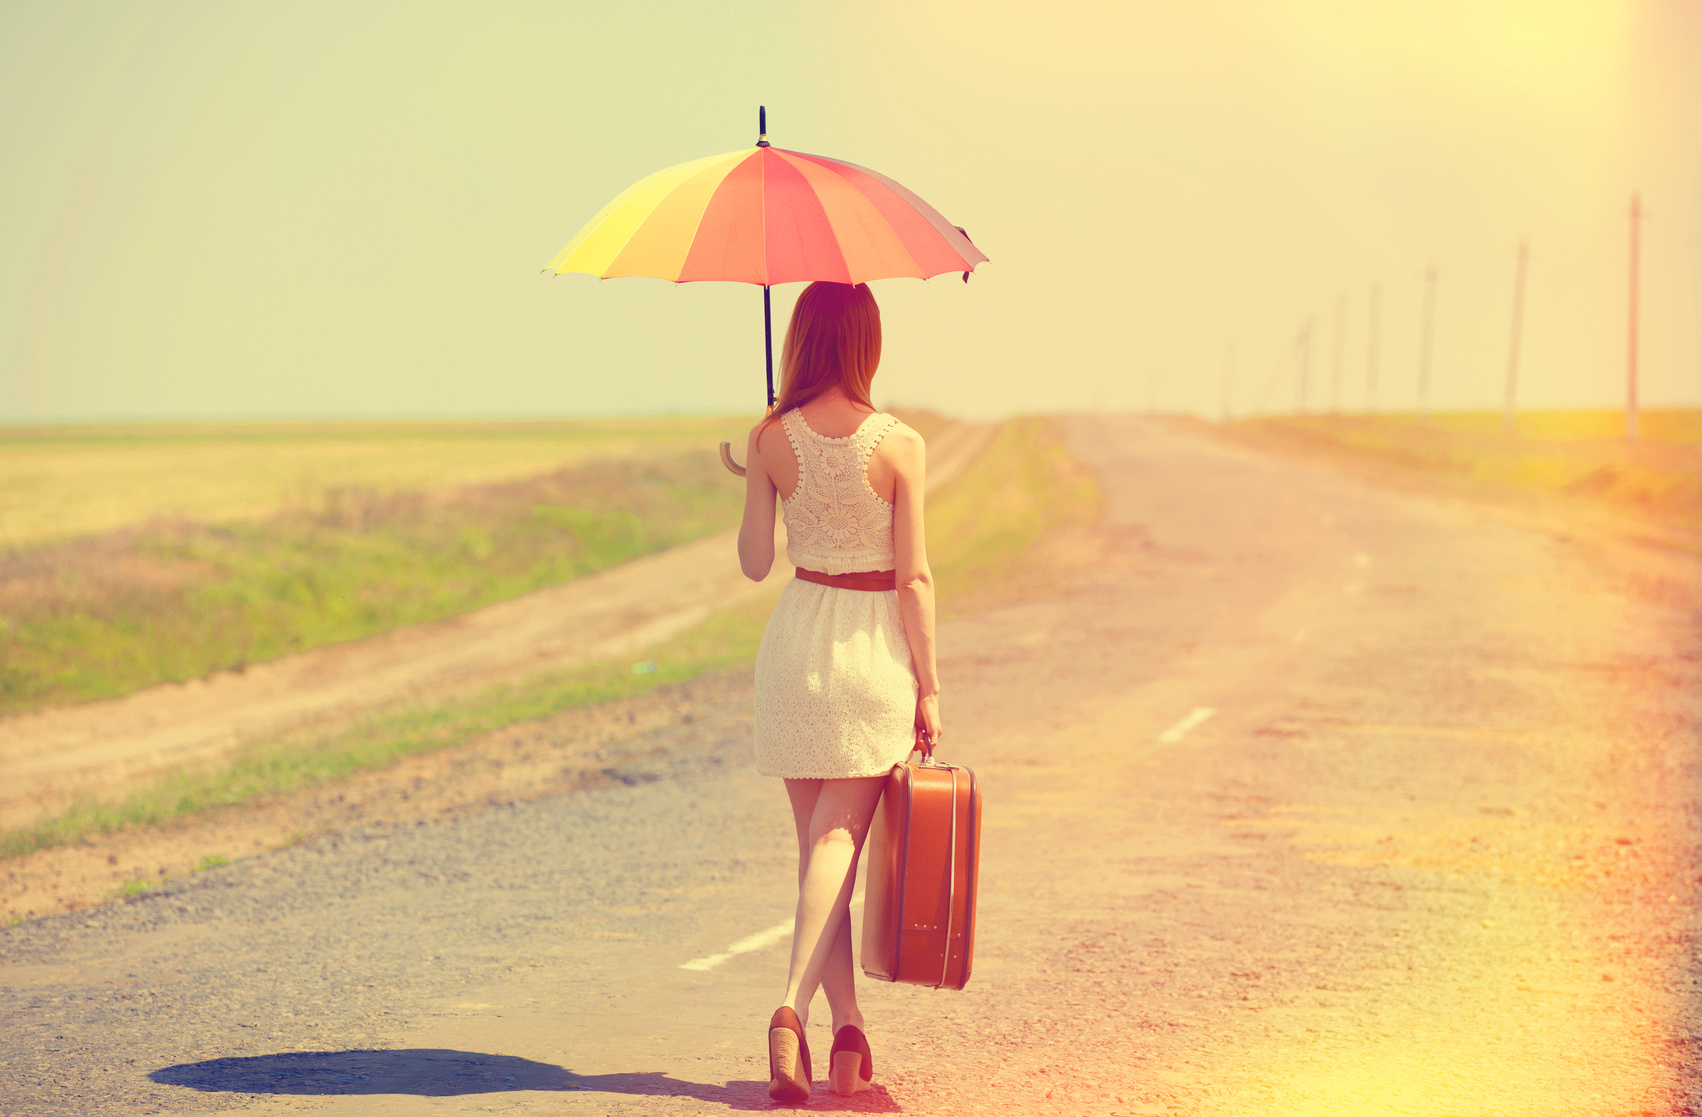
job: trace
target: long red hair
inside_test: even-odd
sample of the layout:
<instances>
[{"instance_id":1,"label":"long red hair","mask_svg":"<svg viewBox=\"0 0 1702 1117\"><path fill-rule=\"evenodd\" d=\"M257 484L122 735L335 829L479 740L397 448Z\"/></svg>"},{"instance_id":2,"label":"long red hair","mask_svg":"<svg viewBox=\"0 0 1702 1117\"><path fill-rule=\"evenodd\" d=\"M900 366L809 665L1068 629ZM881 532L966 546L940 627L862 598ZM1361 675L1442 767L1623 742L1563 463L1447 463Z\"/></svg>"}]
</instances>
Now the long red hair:
<instances>
[{"instance_id":1,"label":"long red hair","mask_svg":"<svg viewBox=\"0 0 1702 1117\"><path fill-rule=\"evenodd\" d=\"M781 355L781 387L772 417L811 401L837 384L851 400L872 408L869 388L880 361L882 337L879 309L868 286L815 281L801 293L794 307Z\"/></svg>"}]
</instances>

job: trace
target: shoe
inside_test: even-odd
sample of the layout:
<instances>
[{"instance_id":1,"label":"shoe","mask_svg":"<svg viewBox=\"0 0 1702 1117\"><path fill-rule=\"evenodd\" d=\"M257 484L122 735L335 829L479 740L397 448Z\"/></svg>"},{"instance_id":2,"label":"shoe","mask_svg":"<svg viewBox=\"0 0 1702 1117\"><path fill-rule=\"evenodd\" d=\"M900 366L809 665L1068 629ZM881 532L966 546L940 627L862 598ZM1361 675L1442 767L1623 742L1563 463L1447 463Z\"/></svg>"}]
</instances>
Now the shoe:
<instances>
[{"instance_id":1,"label":"shoe","mask_svg":"<svg viewBox=\"0 0 1702 1117\"><path fill-rule=\"evenodd\" d=\"M812 1073L810 1055L802 1026L793 1008L783 1006L776 1010L769 1024L768 1040L770 1075L769 1097L777 1101L789 1104L799 1104L808 1100L811 1091Z\"/></svg>"},{"instance_id":2,"label":"shoe","mask_svg":"<svg viewBox=\"0 0 1702 1117\"><path fill-rule=\"evenodd\" d=\"M835 1093L846 1097L872 1088L872 1058L866 1037L860 1029L852 1025L845 1025L836 1032L830 1058L830 1086Z\"/></svg>"}]
</instances>

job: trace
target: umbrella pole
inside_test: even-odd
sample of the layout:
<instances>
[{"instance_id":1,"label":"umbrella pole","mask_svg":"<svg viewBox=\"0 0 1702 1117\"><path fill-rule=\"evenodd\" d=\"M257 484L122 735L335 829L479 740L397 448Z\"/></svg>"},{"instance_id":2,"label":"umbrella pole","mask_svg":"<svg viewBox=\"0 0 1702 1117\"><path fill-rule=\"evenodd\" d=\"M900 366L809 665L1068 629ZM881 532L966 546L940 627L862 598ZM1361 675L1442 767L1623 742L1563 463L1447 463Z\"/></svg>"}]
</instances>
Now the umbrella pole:
<instances>
[{"instance_id":1,"label":"umbrella pole","mask_svg":"<svg viewBox=\"0 0 1702 1117\"><path fill-rule=\"evenodd\" d=\"M768 414L772 414L775 403L773 376L771 313L771 303L770 288L764 284L763 290L766 373L767 387ZM730 442L724 441L719 444L720 457L725 467L731 472L741 477L746 475L746 467L739 465L732 456Z\"/></svg>"},{"instance_id":2,"label":"umbrella pole","mask_svg":"<svg viewBox=\"0 0 1702 1117\"><path fill-rule=\"evenodd\" d=\"M763 289L767 397L767 404L771 413L776 401L774 388L773 371L771 315L770 287L764 284Z\"/></svg>"},{"instance_id":3,"label":"umbrella pole","mask_svg":"<svg viewBox=\"0 0 1702 1117\"><path fill-rule=\"evenodd\" d=\"M772 341L770 286L764 283L763 288L766 368L767 384L767 410L771 415L775 402L773 376ZM766 136L766 106L759 106L759 137L757 145L760 149L769 146Z\"/></svg>"}]
</instances>

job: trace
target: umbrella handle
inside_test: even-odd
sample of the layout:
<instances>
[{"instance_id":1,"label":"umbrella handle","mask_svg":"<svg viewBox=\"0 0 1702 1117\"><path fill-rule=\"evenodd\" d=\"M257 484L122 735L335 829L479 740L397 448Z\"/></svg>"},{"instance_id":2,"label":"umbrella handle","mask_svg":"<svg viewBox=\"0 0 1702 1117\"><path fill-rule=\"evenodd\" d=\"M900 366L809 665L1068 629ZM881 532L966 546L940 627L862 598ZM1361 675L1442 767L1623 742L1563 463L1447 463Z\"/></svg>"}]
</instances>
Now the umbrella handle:
<instances>
[{"instance_id":1,"label":"umbrella handle","mask_svg":"<svg viewBox=\"0 0 1702 1117\"><path fill-rule=\"evenodd\" d=\"M742 477L746 475L747 471L745 467L737 463L733 457L731 451L730 442L724 441L719 444L720 458L724 466L735 475Z\"/></svg>"}]
</instances>

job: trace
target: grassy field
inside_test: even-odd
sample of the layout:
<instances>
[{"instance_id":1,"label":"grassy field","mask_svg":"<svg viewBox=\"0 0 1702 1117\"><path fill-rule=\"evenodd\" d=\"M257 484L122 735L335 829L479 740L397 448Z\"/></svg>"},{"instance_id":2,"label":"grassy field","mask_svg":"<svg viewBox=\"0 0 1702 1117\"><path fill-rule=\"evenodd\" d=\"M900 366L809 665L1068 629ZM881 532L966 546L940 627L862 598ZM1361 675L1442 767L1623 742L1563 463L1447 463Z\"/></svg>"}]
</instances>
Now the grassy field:
<instances>
[{"instance_id":1,"label":"grassy field","mask_svg":"<svg viewBox=\"0 0 1702 1117\"><path fill-rule=\"evenodd\" d=\"M28 828L0 835L0 856L15 856L77 840L85 834L166 823L253 800L323 786L358 771L385 767L410 754L455 746L503 726L574 707L635 695L753 658L773 600L764 600L713 616L695 628L642 654L653 670L635 673L630 663L603 664L495 688L474 697L389 712L340 729L270 742L252 748L227 767L176 772L115 804L86 803ZM1010 420L970 469L931 497L928 515L930 554L945 610L1025 570L1045 534L1060 524L1087 524L1098 515L1101 498L1093 477L1070 460L1053 426L1043 419Z\"/></svg>"},{"instance_id":2,"label":"grassy field","mask_svg":"<svg viewBox=\"0 0 1702 1117\"><path fill-rule=\"evenodd\" d=\"M1643 411L1639 443L1626 443L1622 411L1543 412L1519 414L1515 432L1502 432L1500 413L1443 413L1422 421L1411 415L1327 415L1264 417L1238 421L1220 429L1226 435L1258 446L1358 462L1492 493L1531 495L1587 504L1693 531L1702 530L1702 409Z\"/></svg>"}]
</instances>

